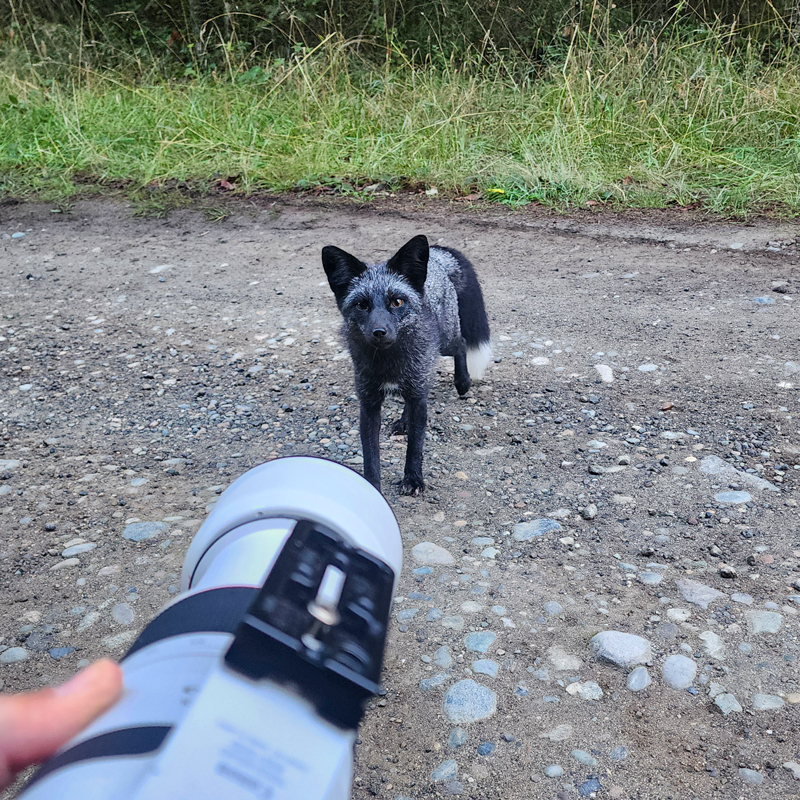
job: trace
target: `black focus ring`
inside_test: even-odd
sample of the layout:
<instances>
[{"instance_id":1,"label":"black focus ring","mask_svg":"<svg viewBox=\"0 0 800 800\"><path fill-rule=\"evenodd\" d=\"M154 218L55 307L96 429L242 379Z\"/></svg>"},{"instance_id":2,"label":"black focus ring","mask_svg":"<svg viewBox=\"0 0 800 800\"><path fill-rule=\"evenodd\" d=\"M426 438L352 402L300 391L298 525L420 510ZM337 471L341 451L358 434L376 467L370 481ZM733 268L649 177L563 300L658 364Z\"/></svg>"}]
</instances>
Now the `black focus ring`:
<instances>
[{"instance_id":1,"label":"black focus ring","mask_svg":"<svg viewBox=\"0 0 800 800\"><path fill-rule=\"evenodd\" d=\"M188 596L166 609L147 625L122 660L129 657L136 652L160 640L189 633L235 633L242 618L259 592L259 587L228 586L199 592Z\"/></svg>"},{"instance_id":2,"label":"black focus ring","mask_svg":"<svg viewBox=\"0 0 800 800\"><path fill-rule=\"evenodd\" d=\"M240 622L260 590L256 587L230 586L212 589L187 596L166 609L147 625L123 659L161 640L189 633L235 633ZM73 764L93 759L145 755L155 751L161 746L172 725L148 725L113 730L84 741L54 756L39 768L24 788L29 788L51 773Z\"/></svg>"},{"instance_id":3,"label":"black focus ring","mask_svg":"<svg viewBox=\"0 0 800 800\"><path fill-rule=\"evenodd\" d=\"M39 768L24 788L27 790L50 774L65 767L88 760L149 754L157 750L173 727L159 724L159 726L143 726L114 730L81 742L73 747L54 756Z\"/></svg>"}]
</instances>

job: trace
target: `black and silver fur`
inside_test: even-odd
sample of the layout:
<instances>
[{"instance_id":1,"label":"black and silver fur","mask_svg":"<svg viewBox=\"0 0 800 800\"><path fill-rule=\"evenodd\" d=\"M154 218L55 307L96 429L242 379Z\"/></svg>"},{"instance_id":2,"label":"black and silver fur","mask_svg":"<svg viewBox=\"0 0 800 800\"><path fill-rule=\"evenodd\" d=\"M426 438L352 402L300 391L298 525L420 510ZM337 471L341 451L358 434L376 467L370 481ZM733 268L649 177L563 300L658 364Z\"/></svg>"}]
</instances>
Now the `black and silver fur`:
<instances>
[{"instance_id":1,"label":"black and silver fur","mask_svg":"<svg viewBox=\"0 0 800 800\"><path fill-rule=\"evenodd\" d=\"M336 246L322 248L322 263L344 320L344 334L354 365L356 389L361 403L360 427L365 477L380 490L380 466L379 443L381 406L387 395L397 390L406 403L401 418L392 427L392 433L408 433L408 447L400 494L417 495L425 488L422 471L424 434L427 421L427 399L435 365L440 354L455 358L455 386L460 396L469 391L472 378L480 379L491 357L489 326L481 290L474 268L464 255L453 249L429 245L425 235L412 238L387 262L369 266Z\"/></svg>"}]
</instances>

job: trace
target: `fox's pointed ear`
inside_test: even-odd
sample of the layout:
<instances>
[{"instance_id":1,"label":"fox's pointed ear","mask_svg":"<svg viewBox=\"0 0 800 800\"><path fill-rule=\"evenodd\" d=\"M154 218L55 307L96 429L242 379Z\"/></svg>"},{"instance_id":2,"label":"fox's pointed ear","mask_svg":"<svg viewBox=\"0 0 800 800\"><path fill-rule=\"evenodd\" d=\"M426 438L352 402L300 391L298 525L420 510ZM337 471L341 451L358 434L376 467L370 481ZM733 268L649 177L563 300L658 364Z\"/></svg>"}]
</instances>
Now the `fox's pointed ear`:
<instances>
[{"instance_id":1,"label":"fox's pointed ear","mask_svg":"<svg viewBox=\"0 0 800 800\"><path fill-rule=\"evenodd\" d=\"M366 265L352 255L334 246L327 246L322 249L322 262L331 288L337 301L337 305L341 308L342 303L347 294L348 289L353 280L364 272Z\"/></svg>"},{"instance_id":2,"label":"fox's pointed ear","mask_svg":"<svg viewBox=\"0 0 800 800\"><path fill-rule=\"evenodd\" d=\"M418 235L407 242L387 263L387 269L404 277L419 294L423 294L425 281L427 276L427 270L429 255L429 247L427 239L424 235Z\"/></svg>"}]
</instances>

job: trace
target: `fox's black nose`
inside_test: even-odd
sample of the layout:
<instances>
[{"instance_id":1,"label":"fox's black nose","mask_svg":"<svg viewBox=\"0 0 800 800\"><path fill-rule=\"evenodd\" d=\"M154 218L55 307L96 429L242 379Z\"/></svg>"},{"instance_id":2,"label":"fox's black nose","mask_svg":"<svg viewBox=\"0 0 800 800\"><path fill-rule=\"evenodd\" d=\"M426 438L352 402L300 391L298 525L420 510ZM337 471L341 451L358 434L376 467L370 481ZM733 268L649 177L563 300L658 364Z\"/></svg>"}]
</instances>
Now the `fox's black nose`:
<instances>
[{"instance_id":1,"label":"fox's black nose","mask_svg":"<svg viewBox=\"0 0 800 800\"><path fill-rule=\"evenodd\" d=\"M373 330L373 336L378 339L381 339L385 337L387 332L385 329L381 328L377 328Z\"/></svg>"}]
</instances>

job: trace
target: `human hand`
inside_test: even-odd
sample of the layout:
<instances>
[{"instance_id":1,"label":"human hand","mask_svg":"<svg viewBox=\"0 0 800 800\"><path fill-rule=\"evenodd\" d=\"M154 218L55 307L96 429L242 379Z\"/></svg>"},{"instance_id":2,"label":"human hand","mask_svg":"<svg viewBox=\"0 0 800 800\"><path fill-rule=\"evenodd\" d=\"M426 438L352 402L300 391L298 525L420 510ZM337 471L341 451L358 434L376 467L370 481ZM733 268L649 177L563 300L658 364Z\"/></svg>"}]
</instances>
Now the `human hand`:
<instances>
[{"instance_id":1,"label":"human hand","mask_svg":"<svg viewBox=\"0 0 800 800\"><path fill-rule=\"evenodd\" d=\"M0 695L0 791L11 784L17 773L29 766L44 761L112 705L120 697L122 690L122 671L115 662L105 659L87 667L61 686L17 695Z\"/></svg>"}]
</instances>

